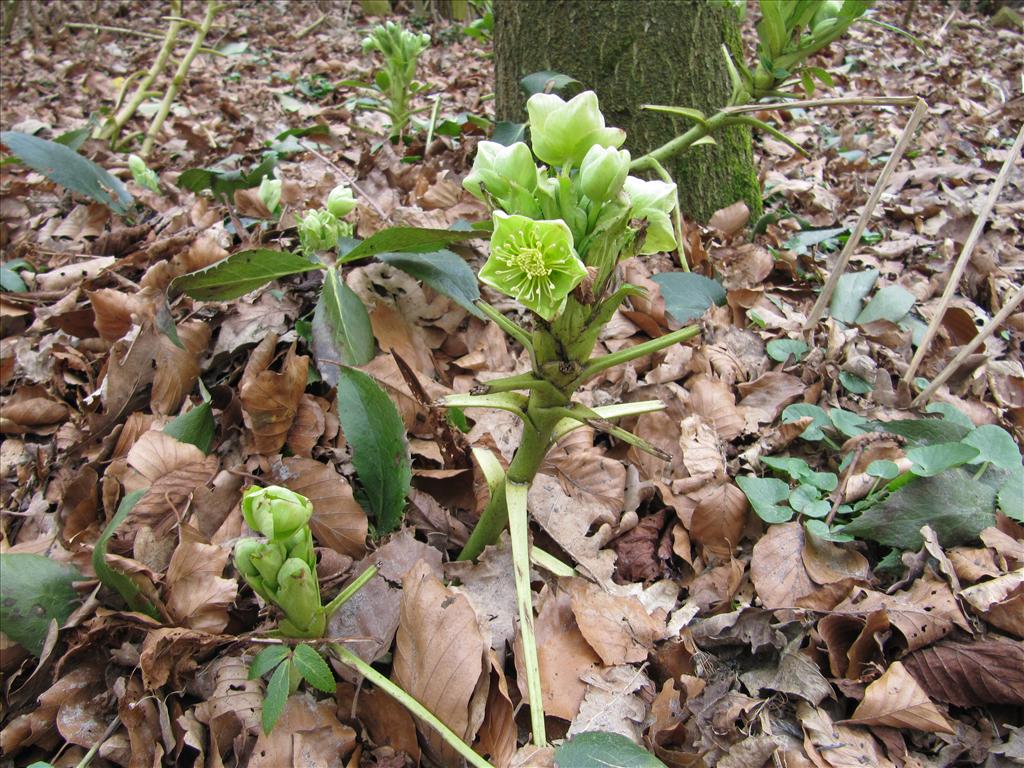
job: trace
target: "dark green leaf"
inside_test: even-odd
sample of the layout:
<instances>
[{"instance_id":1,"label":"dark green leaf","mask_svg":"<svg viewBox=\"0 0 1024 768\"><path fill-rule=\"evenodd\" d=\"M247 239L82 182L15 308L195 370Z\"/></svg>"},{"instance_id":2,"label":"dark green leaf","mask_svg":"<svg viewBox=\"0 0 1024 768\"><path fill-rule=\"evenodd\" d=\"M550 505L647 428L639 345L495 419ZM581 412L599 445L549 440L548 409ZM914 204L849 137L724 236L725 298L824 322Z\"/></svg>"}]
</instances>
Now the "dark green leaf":
<instances>
[{"instance_id":1,"label":"dark green leaf","mask_svg":"<svg viewBox=\"0 0 1024 768\"><path fill-rule=\"evenodd\" d=\"M979 454L974 463L990 462L996 466L1009 470L1015 470L1021 466L1021 451L1008 432L997 426L989 424L978 427L965 437L962 442L977 449Z\"/></svg>"},{"instance_id":2,"label":"dark green leaf","mask_svg":"<svg viewBox=\"0 0 1024 768\"><path fill-rule=\"evenodd\" d=\"M332 386L337 384L339 364L335 360L351 365L363 365L372 360L375 352L375 342L368 313L361 300L338 275L336 267L325 271L324 284L314 312L312 325L313 349L321 375Z\"/></svg>"},{"instance_id":3,"label":"dark green leaf","mask_svg":"<svg viewBox=\"0 0 1024 768\"><path fill-rule=\"evenodd\" d=\"M18 273L10 267L8 263L2 263L0 266L0 290L11 292L24 292L28 291L28 287Z\"/></svg>"},{"instance_id":4,"label":"dark green leaf","mask_svg":"<svg viewBox=\"0 0 1024 768\"><path fill-rule=\"evenodd\" d=\"M999 508L1006 516L1018 522L1024 523L1024 467L1019 466L1009 472L1009 478L1003 483L999 489L997 497Z\"/></svg>"},{"instance_id":5,"label":"dark green leaf","mask_svg":"<svg viewBox=\"0 0 1024 768\"><path fill-rule=\"evenodd\" d=\"M293 662L306 682L318 689L327 693L334 693L336 686L334 675L330 668L317 651L305 644L295 646L293 657Z\"/></svg>"},{"instance_id":6,"label":"dark green leaf","mask_svg":"<svg viewBox=\"0 0 1024 768\"><path fill-rule=\"evenodd\" d=\"M171 282L172 289L185 292L194 299L208 301L224 301L238 297L257 289L278 278L322 268L320 264L292 252L263 249L257 249L238 252L206 268L180 276Z\"/></svg>"},{"instance_id":7,"label":"dark green leaf","mask_svg":"<svg viewBox=\"0 0 1024 768\"><path fill-rule=\"evenodd\" d=\"M848 228L838 228L801 230L795 233L786 242L783 247L799 255L806 253L809 247L836 239L840 235L848 232Z\"/></svg>"},{"instance_id":8,"label":"dark green leaf","mask_svg":"<svg viewBox=\"0 0 1024 768\"><path fill-rule=\"evenodd\" d=\"M438 292L453 299L457 303L471 313L482 319L487 318L474 304L480 298L476 274L460 256L448 250L441 250L431 253L422 254L408 253L385 253L378 256L379 260L388 263L422 281Z\"/></svg>"},{"instance_id":9,"label":"dark green leaf","mask_svg":"<svg viewBox=\"0 0 1024 768\"><path fill-rule=\"evenodd\" d=\"M570 85L582 85L579 81L567 75L552 71L546 70L532 73L521 78L519 82L522 90L528 97L538 93L558 93Z\"/></svg>"},{"instance_id":10,"label":"dark green leaf","mask_svg":"<svg viewBox=\"0 0 1024 768\"><path fill-rule=\"evenodd\" d=\"M147 490L140 490L128 494L122 499L114 515L107 524L96 543L92 555L92 564L97 576L105 586L118 592L125 601L131 610L143 613L159 620L161 615L142 594L137 584L125 574L107 564L106 559L107 547L110 539L118 527L127 517L136 504L145 494Z\"/></svg>"},{"instance_id":11,"label":"dark green leaf","mask_svg":"<svg viewBox=\"0 0 1024 768\"><path fill-rule=\"evenodd\" d=\"M869 382L858 376L847 371L841 371L838 378L843 387L848 391L854 394L864 395L872 391L872 386Z\"/></svg>"},{"instance_id":12,"label":"dark green leaf","mask_svg":"<svg viewBox=\"0 0 1024 768\"><path fill-rule=\"evenodd\" d=\"M807 531L819 538L834 542L846 542L853 541L855 537L841 533L835 529L830 527L824 520L816 519L811 519L804 522L804 526Z\"/></svg>"},{"instance_id":13,"label":"dark green leaf","mask_svg":"<svg viewBox=\"0 0 1024 768\"><path fill-rule=\"evenodd\" d=\"M77 152L90 136L95 125L94 121L90 120L90 124L78 129L68 131L54 138L54 142L64 145Z\"/></svg>"},{"instance_id":14,"label":"dark green leaf","mask_svg":"<svg viewBox=\"0 0 1024 768\"><path fill-rule=\"evenodd\" d=\"M592 731L575 735L556 748L554 756L556 768L666 768L665 764L626 737L615 733Z\"/></svg>"},{"instance_id":15,"label":"dark green leaf","mask_svg":"<svg viewBox=\"0 0 1024 768\"><path fill-rule=\"evenodd\" d=\"M473 231L461 231L412 227L393 227L377 232L340 257L337 263L345 263L359 259L384 253L427 253L439 250L453 243L481 237L481 233Z\"/></svg>"},{"instance_id":16,"label":"dark green leaf","mask_svg":"<svg viewBox=\"0 0 1024 768\"><path fill-rule=\"evenodd\" d=\"M869 293L875 284L879 275L879 270L873 268L862 272L847 273L841 276L837 283L830 305L830 313L833 318L849 325L853 323L861 311L864 297Z\"/></svg>"},{"instance_id":17,"label":"dark green leaf","mask_svg":"<svg viewBox=\"0 0 1024 768\"><path fill-rule=\"evenodd\" d=\"M164 427L163 432L184 443L192 444L201 450L204 454L208 454L213 442L216 428L212 413L212 405L208 402L204 402L185 413L175 418Z\"/></svg>"},{"instance_id":18,"label":"dark green leaf","mask_svg":"<svg viewBox=\"0 0 1024 768\"><path fill-rule=\"evenodd\" d=\"M815 441L820 441L825 438L822 429L831 426L831 422L827 413L820 407L812 404L796 403L785 408L782 414L782 423L791 423L809 415L815 420L806 427L801 436L804 440Z\"/></svg>"},{"instance_id":19,"label":"dark green leaf","mask_svg":"<svg viewBox=\"0 0 1024 768\"><path fill-rule=\"evenodd\" d=\"M978 448L962 443L937 443L932 445L912 447L906 451L907 458L913 462L911 472L921 477L932 477L952 468L975 462L979 454Z\"/></svg>"},{"instance_id":20,"label":"dark green leaf","mask_svg":"<svg viewBox=\"0 0 1024 768\"><path fill-rule=\"evenodd\" d=\"M927 524L935 530L942 545L947 547L968 544L976 540L981 531L995 523L994 505L995 491L991 486L973 479L969 473L961 468L954 468L935 476L916 479L894 492L884 500L868 509L852 522L842 527L841 532L862 539L868 539L904 550L918 550L923 544L919 529Z\"/></svg>"},{"instance_id":21,"label":"dark green leaf","mask_svg":"<svg viewBox=\"0 0 1024 768\"><path fill-rule=\"evenodd\" d=\"M667 310L678 323L686 323L703 315L705 311L713 305L723 305L726 298L725 290L718 282L692 272L666 272L653 275L651 279L658 284Z\"/></svg>"},{"instance_id":22,"label":"dark green leaf","mask_svg":"<svg viewBox=\"0 0 1024 768\"><path fill-rule=\"evenodd\" d=\"M250 666L248 679L257 679L276 667L289 656L291 652L289 646L283 645L270 645L263 649L253 660Z\"/></svg>"},{"instance_id":23,"label":"dark green leaf","mask_svg":"<svg viewBox=\"0 0 1024 768\"><path fill-rule=\"evenodd\" d=\"M807 343L800 340L790 339L775 339L768 342L766 346L767 353L770 358L779 362L784 362L791 357L797 363L809 350Z\"/></svg>"},{"instance_id":24,"label":"dark green leaf","mask_svg":"<svg viewBox=\"0 0 1024 768\"><path fill-rule=\"evenodd\" d=\"M788 484L776 478L760 478L752 476L738 476L736 482L746 495L751 506L761 519L770 524L783 523L792 518L793 510L788 507L779 506L778 503L788 499L790 492Z\"/></svg>"},{"instance_id":25,"label":"dark green leaf","mask_svg":"<svg viewBox=\"0 0 1024 768\"><path fill-rule=\"evenodd\" d=\"M926 413L939 413L946 420L964 427L968 431L974 431L975 425L970 418L955 406L949 403L932 402L928 404L925 408Z\"/></svg>"},{"instance_id":26,"label":"dark green leaf","mask_svg":"<svg viewBox=\"0 0 1024 768\"><path fill-rule=\"evenodd\" d=\"M832 408L829 412L829 418L837 430L846 437L853 437L868 432L868 420L858 414L839 408Z\"/></svg>"},{"instance_id":27,"label":"dark green leaf","mask_svg":"<svg viewBox=\"0 0 1024 768\"><path fill-rule=\"evenodd\" d=\"M517 142L525 141L526 127L526 123L503 121L499 121L495 125L491 138L491 140L504 146L509 146Z\"/></svg>"},{"instance_id":28,"label":"dark green leaf","mask_svg":"<svg viewBox=\"0 0 1024 768\"><path fill-rule=\"evenodd\" d=\"M403 422L390 398L369 376L353 368L342 367L339 373L337 403L339 417L345 437L354 450L352 461L362 488L367 508L375 523L378 533L385 533L395 529L400 524L411 482L411 469Z\"/></svg>"},{"instance_id":29,"label":"dark green leaf","mask_svg":"<svg viewBox=\"0 0 1024 768\"><path fill-rule=\"evenodd\" d=\"M60 185L105 205L118 214L126 214L134 199L121 182L101 167L64 145L15 131L0 132L0 142L8 147L12 153L28 166Z\"/></svg>"},{"instance_id":30,"label":"dark green leaf","mask_svg":"<svg viewBox=\"0 0 1024 768\"><path fill-rule=\"evenodd\" d=\"M259 164L247 172L241 169L200 168L187 170L178 177L177 186L194 192L209 190L218 196L231 196L235 190L252 188L258 186L264 178L272 172L277 162L276 153L268 152Z\"/></svg>"},{"instance_id":31,"label":"dark green leaf","mask_svg":"<svg viewBox=\"0 0 1024 768\"><path fill-rule=\"evenodd\" d=\"M970 431L962 426L944 419L907 419L905 420L881 421L868 422L865 426L875 430L898 435L907 439L914 444L929 444L961 441Z\"/></svg>"},{"instance_id":32,"label":"dark green leaf","mask_svg":"<svg viewBox=\"0 0 1024 768\"><path fill-rule=\"evenodd\" d=\"M286 660L276 668L268 684L262 708L262 725L264 732L269 734L280 717L285 707L289 693L290 661Z\"/></svg>"},{"instance_id":33,"label":"dark green leaf","mask_svg":"<svg viewBox=\"0 0 1024 768\"><path fill-rule=\"evenodd\" d=\"M912 308L916 301L916 297L900 285L890 285L879 290L871 300L858 315L854 323L862 325L882 319L895 323L899 322Z\"/></svg>"},{"instance_id":34,"label":"dark green leaf","mask_svg":"<svg viewBox=\"0 0 1024 768\"><path fill-rule=\"evenodd\" d=\"M76 568L36 554L18 553L0 554L0 623L3 633L38 657L42 651L51 620L55 620L62 626L80 600L79 596L71 586L72 582L83 578Z\"/></svg>"}]
</instances>

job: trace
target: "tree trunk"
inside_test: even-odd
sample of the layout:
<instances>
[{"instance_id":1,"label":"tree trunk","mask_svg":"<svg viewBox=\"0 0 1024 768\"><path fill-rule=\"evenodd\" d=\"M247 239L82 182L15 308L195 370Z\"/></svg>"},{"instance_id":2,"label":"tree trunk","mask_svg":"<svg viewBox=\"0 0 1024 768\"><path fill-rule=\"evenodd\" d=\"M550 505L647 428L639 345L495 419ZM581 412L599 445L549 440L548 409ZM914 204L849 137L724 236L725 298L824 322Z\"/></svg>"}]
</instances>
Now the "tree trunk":
<instances>
[{"instance_id":1,"label":"tree trunk","mask_svg":"<svg viewBox=\"0 0 1024 768\"><path fill-rule=\"evenodd\" d=\"M735 11L726 4L695 0L494 0L496 83L496 109L499 120L525 121L525 97L518 83L523 76L545 69L570 75L597 92L607 124L627 130L626 148L636 157L663 144L693 124L685 120L640 109L642 103L694 107L710 114L726 104L731 89L721 47L725 43L737 58L741 51ZM684 214L704 222L718 209L742 199L756 218L761 212L760 188L752 162L750 129L736 127L715 134L716 146L696 146L684 157L676 158L666 167L678 184Z\"/></svg>"}]
</instances>

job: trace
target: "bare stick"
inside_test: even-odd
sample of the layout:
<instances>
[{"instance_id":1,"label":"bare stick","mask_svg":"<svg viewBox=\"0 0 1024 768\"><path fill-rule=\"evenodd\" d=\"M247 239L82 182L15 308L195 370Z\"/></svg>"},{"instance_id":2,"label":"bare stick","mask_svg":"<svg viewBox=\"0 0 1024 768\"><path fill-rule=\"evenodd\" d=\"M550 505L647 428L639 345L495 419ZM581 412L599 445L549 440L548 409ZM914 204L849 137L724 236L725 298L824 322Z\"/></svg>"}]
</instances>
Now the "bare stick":
<instances>
[{"instance_id":1,"label":"bare stick","mask_svg":"<svg viewBox=\"0 0 1024 768\"><path fill-rule=\"evenodd\" d=\"M134 36L158 40L163 40L164 36L157 34L129 28L88 23L78 22L67 22L64 27L73 28L90 29L96 31L105 31Z\"/></svg>"},{"instance_id":2,"label":"bare stick","mask_svg":"<svg viewBox=\"0 0 1024 768\"><path fill-rule=\"evenodd\" d=\"M848 97L824 99L798 100L785 102L767 103L759 103L726 107L721 111L732 114L765 111L820 107L843 106L907 106L916 105L919 97L911 96L885 97Z\"/></svg>"},{"instance_id":3,"label":"bare stick","mask_svg":"<svg viewBox=\"0 0 1024 768\"><path fill-rule=\"evenodd\" d=\"M1010 315L1024 300L1024 287L1021 287L1010 301L980 330L975 338L961 349L957 354L943 369L939 374L911 403L911 407L918 407L930 398L939 387L958 369L965 359L977 349Z\"/></svg>"},{"instance_id":4,"label":"bare stick","mask_svg":"<svg viewBox=\"0 0 1024 768\"><path fill-rule=\"evenodd\" d=\"M327 19L327 13L322 13L316 20L303 29L296 35L296 39L302 39L311 33L316 29Z\"/></svg>"},{"instance_id":5,"label":"bare stick","mask_svg":"<svg viewBox=\"0 0 1024 768\"><path fill-rule=\"evenodd\" d=\"M872 192L823 289L809 315L804 327L805 331L814 327L824 314L839 280L843 274L880 198L888 183L889 179L910 142L918 125L927 112L927 104L919 98L914 110L904 129L902 134L880 175Z\"/></svg>"},{"instance_id":6,"label":"bare stick","mask_svg":"<svg viewBox=\"0 0 1024 768\"><path fill-rule=\"evenodd\" d=\"M947 310L990 213L1015 161L1019 157L1024 140L1024 126L1022 126L1007 159L1003 165L977 217L949 278L939 304L930 322L924 337L903 377L904 382L911 381L930 345Z\"/></svg>"}]
</instances>

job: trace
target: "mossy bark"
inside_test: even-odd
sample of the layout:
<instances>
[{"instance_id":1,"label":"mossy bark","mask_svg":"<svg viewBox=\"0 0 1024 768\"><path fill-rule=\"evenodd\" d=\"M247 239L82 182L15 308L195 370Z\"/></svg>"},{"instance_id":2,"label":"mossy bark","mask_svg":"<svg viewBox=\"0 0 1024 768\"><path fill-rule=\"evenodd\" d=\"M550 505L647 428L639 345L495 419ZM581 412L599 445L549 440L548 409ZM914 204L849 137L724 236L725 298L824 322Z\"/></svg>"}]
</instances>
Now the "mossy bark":
<instances>
[{"instance_id":1,"label":"mossy bark","mask_svg":"<svg viewBox=\"0 0 1024 768\"><path fill-rule=\"evenodd\" d=\"M597 92L608 123L628 131L627 146L635 158L680 134L693 123L641 109L642 104L662 104L698 108L710 115L725 104L731 91L721 48L725 43L738 58L741 48L735 13L726 3L697 0L494 0L496 83L496 109L499 120L525 121L525 97L518 84L521 77L544 69L570 75ZM698 146L666 167L678 183L684 214L703 222L719 208L744 199L755 218L761 211L760 186L753 166L750 129L737 127L716 133L717 146Z\"/></svg>"}]
</instances>

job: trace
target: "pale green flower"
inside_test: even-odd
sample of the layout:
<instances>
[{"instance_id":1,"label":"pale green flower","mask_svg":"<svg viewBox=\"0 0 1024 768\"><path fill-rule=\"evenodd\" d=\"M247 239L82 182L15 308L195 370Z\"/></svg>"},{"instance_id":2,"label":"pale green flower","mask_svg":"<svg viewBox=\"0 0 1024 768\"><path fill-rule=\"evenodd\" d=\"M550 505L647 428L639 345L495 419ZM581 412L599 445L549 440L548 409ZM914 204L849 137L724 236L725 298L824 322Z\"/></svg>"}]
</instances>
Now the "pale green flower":
<instances>
[{"instance_id":1,"label":"pale green flower","mask_svg":"<svg viewBox=\"0 0 1024 768\"><path fill-rule=\"evenodd\" d=\"M128 160L128 166L131 173L136 184L154 192L159 192L159 180L155 172L148 167L143 159L135 154L130 154Z\"/></svg>"},{"instance_id":2,"label":"pale green flower","mask_svg":"<svg viewBox=\"0 0 1024 768\"><path fill-rule=\"evenodd\" d=\"M677 204L676 184L659 181L646 181L633 177L626 177L623 187L630 200L632 218L647 220L648 223L640 254L650 254L672 250L677 247L672 221L672 216Z\"/></svg>"},{"instance_id":3,"label":"pale green flower","mask_svg":"<svg viewBox=\"0 0 1024 768\"><path fill-rule=\"evenodd\" d=\"M587 275L587 270L574 250L572 234L563 220L535 220L521 215L508 215L496 210L493 217L495 225L490 247L490 255L479 275L482 282L515 299L549 322L560 313L564 306L568 295Z\"/></svg>"},{"instance_id":4,"label":"pale green flower","mask_svg":"<svg viewBox=\"0 0 1024 768\"><path fill-rule=\"evenodd\" d=\"M622 188L630 166L630 153L626 150L617 150L612 147L603 147L595 144L588 151L581 164L580 173L581 188L586 196L595 202L602 203L614 199Z\"/></svg>"},{"instance_id":5,"label":"pale green flower","mask_svg":"<svg viewBox=\"0 0 1024 768\"><path fill-rule=\"evenodd\" d=\"M308 254L331 249L336 247L340 238L351 234L352 230L351 225L340 220L328 210L321 209L308 211L298 224L298 232L301 246Z\"/></svg>"},{"instance_id":6,"label":"pale green flower","mask_svg":"<svg viewBox=\"0 0 1024 768\"><path fill-rule=\"evenodd\" d=\"M262 180L258 190L259 197L268 211L272 213L277 209L280 203L282 194L282 181L266 175Z\"/></svg>"},{"instance_id":7,"label":"pale green flower","mask_svg":"<svg viewBox=\"0 0 1024 768\"><path fill-rule=\"evenodd\" d=\"M345 216L356 208L357 202L351 189L346 185L342 184L337 186L329 193L326 206L328 211L339 219Z\"/></svg>"},{"instance_id":8,"label":"pale green flower","mask_svg":"<svg viewBox=\"0 0 1024 768\"><path fill-rule=\"evenodd\" d=\"M484 189L493 196L500 199L509 195L513 184L532 192L537 186L537 168L529 148L525 143L519 142L506 146L490 141L481 141L478 146L472 171L463 181L463 186L478 199L485 200Z\"/></svg>"},{"instance_id":9,"label":"pale green flower","mask_svg":"<svg viewBox=\"0 0 1024 768\"><path fill-rule=\"evenodd\" d=\"M246 490L242 498L242 510L245 521L250 527L275 542L284 542L290 538L308 524L313 512L313 507L309 499L286 488L278 486L270 486L265 488L253 487Z\"/></svg>"},{"instance_id":10,"label":"pale green flower","mask_svg":"<svg viewBox=\"0 0 1024 768\"><path fill-rule=\"evenodd\" d=\"M578 166L593 145L619 148L625 140L625 132L617 128L607 128L599 108L596 94L592 91L584 91L566 102L556 95L540 93L532 95L527 103L533 152L541 161L553 166Z\"/></svg>"}]
</instances>

